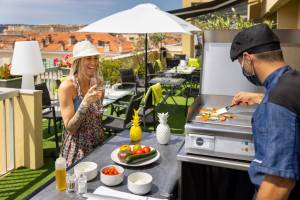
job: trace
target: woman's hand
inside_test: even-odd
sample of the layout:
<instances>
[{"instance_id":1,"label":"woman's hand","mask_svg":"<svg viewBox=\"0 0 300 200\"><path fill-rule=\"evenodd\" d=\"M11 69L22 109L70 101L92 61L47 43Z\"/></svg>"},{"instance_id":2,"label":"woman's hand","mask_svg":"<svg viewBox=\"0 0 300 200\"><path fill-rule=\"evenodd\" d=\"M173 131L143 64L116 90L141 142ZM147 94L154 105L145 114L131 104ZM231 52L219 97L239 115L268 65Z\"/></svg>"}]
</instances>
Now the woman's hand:
<instances>
[{"instance_id":1,"label":"woman's hand","mask_svg":"<svg viewBox=\"0 0 300 200\"><path fill-rule=\"evenodd\" d=\"M85 95L84 100L83 98L82 104L87 105L85 106L89 106L92 103L96 102L97 100L105 98L104 97L104 91L105 91L103 87L101 88L100 88L96 84L92 86Z\"/></svg>"},{"instance_id":2,"label":"woman's hand","mask_svg":"<svg viewBox=\"0 0 300 200\"><path fill-rule=\"evenodd\" d=\"M61 112L65 127L70 133L75 133L81 124L86 118L86 113L88 108L90 104L104 97L104 90L101 91L96 89L97 85L92 86L88 91L85 96L77 111L75 111L75 108L73 100L76 95L77 95L75 86L71 80L67 80L69 81L64 81L60 86L59 90L58 90Z\"/></svg>"},{"instance_id":3,"label":"woman's hand","mask_svg":"<svg viewBox=\"0 0 300 200\"><path fill-rule=\"evenodd\" d=\"M235 95L231 103L231 105L239 105L237 104L246 105L250 105L259 104L262 100L264 96L264 94L258 93L244 92L240 92L236 95Z\"/></svg>"}]
</instances>

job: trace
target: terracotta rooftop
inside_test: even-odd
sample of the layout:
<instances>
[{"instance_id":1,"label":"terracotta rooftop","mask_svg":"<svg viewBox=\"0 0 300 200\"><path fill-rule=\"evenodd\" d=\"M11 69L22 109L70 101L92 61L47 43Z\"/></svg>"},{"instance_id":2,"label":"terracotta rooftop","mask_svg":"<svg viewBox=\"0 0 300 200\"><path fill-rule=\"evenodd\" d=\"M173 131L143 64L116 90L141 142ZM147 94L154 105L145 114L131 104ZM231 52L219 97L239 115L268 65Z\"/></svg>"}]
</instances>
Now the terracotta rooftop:
<instances>
[{"instance_id":1,"label":"terracotta rooftop","mask_svg":"<svg viewBox=\"0 0 300 200\"><path fill-rule=\"evenodd\" d=\"M104 52L104 51L109 49L109 52L116 53L125 53L133 51L133 46L131 42L126 40L124 37L119 37L115 36L105 33L93 33L71 32L40 32L42 33L34 32L24 32L22 36L11 36L0 39L0 49L7 49L11 48L15 41L33 40L37 40L40 44L42 51L72 51L74 45L77 42L88 39L97 47L100 52Z\"/></svg>"},{"instance_id":2,"label":"terracotta rooftop","mask_svg":"<svg viewBox=\"0 0 300 200\"><path fill-rule=\"evenodd\" d=\"M88 39L96 46L99 52L120 53L124 53L133 52L134 48L133 42L128 40L120 34L116 35L112 35L107 33L95 33L73 32L22 32L22 35L4 35L0 36L0 49L13 49L14 42L16 41L37 40L39 43L42 51L66 51L71 52L73 48L74 44L80 41ZM181 34L166 34L168 38L163 41L164 45L173 44L178 44L181 40Z\"/></svg>"}]
</instances>

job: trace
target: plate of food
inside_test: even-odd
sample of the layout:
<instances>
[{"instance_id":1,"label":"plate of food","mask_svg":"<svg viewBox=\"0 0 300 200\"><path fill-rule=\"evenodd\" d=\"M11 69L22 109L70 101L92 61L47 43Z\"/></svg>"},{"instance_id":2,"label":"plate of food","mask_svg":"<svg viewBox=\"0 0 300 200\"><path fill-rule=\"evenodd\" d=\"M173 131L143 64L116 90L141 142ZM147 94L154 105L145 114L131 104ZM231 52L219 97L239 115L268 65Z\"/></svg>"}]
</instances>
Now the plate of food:
<instances>
[{"instance_id":1,"label":"plate of food","mask_svg":"<svg viewBox=\"0 0 300 200\"><path fill-rule=\"evenodd\" d=\"M128 166L142 166L150 164L156 161L160 158L160 154L158 150L150 146L138 144L132 145L124 144L112 151L111 155L111 159L115 162L121 165Z\"/></svg>"},{"instance_id":2,"label":"plate of food","mask_svg":"<svg viewBox=\"0 0 300 200\"><path fill-rule=\"evenodd\" d=\"M222 115L217 114L217 110L220 108L213 107L209 107L205 108L201 108L199 111L199 114L195 118L201 121L219 121L223 122L227 120L227 119L231 119L234 118L234 115L229 113L221 114Z\"/></svg>"}]
</instances>

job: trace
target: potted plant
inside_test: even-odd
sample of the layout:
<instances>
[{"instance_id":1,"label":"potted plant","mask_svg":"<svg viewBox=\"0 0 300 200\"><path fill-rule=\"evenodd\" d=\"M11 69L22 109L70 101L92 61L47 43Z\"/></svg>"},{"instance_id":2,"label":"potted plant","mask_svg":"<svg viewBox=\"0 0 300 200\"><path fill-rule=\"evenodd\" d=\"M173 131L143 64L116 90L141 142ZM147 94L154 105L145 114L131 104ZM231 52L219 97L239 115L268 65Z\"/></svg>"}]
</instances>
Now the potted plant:
<instances>
[{"instance_id":1,"label":"potted plant","mask_svg":"<svg viewBox=\"0 0 300 200\"><path fill-rule=\"evenodd\" d=\"M72 65L68 60L69 59L71 55L69 54L65 54L67 55L64 55L62 59L56 58L53 60L54 65L59 67L60 69L61 71L62 69L62 74L65 76L69 75L70 71L70 69Z\"/></svg>"},{"instance_id":2,"label":"potted plant","mask_svg":"<svg viewBox=\"0 0 300 200\"><path fill-rule=\"evenodd\" d=\"M10 71L11 69L11 64L6 64L6 63L0 66L0 87L18 88L21 88L22 77L18 76L15 76L11 75Z\"/></svg>"},{"instance_id":3,"label":"potted plant","mask_svg":"<svg viewBox=\"0 0 300 200\"><path fill-rule=\"evenodd\" d=\"M232 40L235 36L240 30L248 28L254 25L255 25L255 23L237 14L234 8L232 8L232 12L224 15L222 15L219 13L214 13L198 17L193 20L193 24L203 30L204 37L204 41L207 42L217 42L222 43L231 42ZM275 25L274 21L267 20L263 20L262 22L270 26L270 28L275 28L276 23Z\"/></svg>"}]
</instances>

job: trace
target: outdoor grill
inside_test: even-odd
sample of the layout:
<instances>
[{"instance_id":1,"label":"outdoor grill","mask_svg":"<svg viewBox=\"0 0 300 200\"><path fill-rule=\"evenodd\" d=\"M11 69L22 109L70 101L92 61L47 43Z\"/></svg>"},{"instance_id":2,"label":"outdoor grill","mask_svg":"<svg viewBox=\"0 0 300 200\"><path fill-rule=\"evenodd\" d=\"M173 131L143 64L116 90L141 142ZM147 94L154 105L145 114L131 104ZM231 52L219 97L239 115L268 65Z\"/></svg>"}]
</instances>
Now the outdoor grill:
<instances>
[{"instance_id":1,"label":"outdoor grill","mask_svg":"<svg viewBox=\"0 0 300 200\"><path fill-rule=\"evenodd\" d=\"M210 121L212 120L203 121L196 118L201 108L213 107L220 108L230 105L233 96L217 95L200 95L194 102L189 111L186 125L185 126L185 152L191 154L198 154L233 159L251 161L254 155L254 147L252 139L251 122L251 116L255 109L253 106L236 106L230 109L229 111L234 117L223 122L218 120Z\"/></svg>"}]
</instances>

